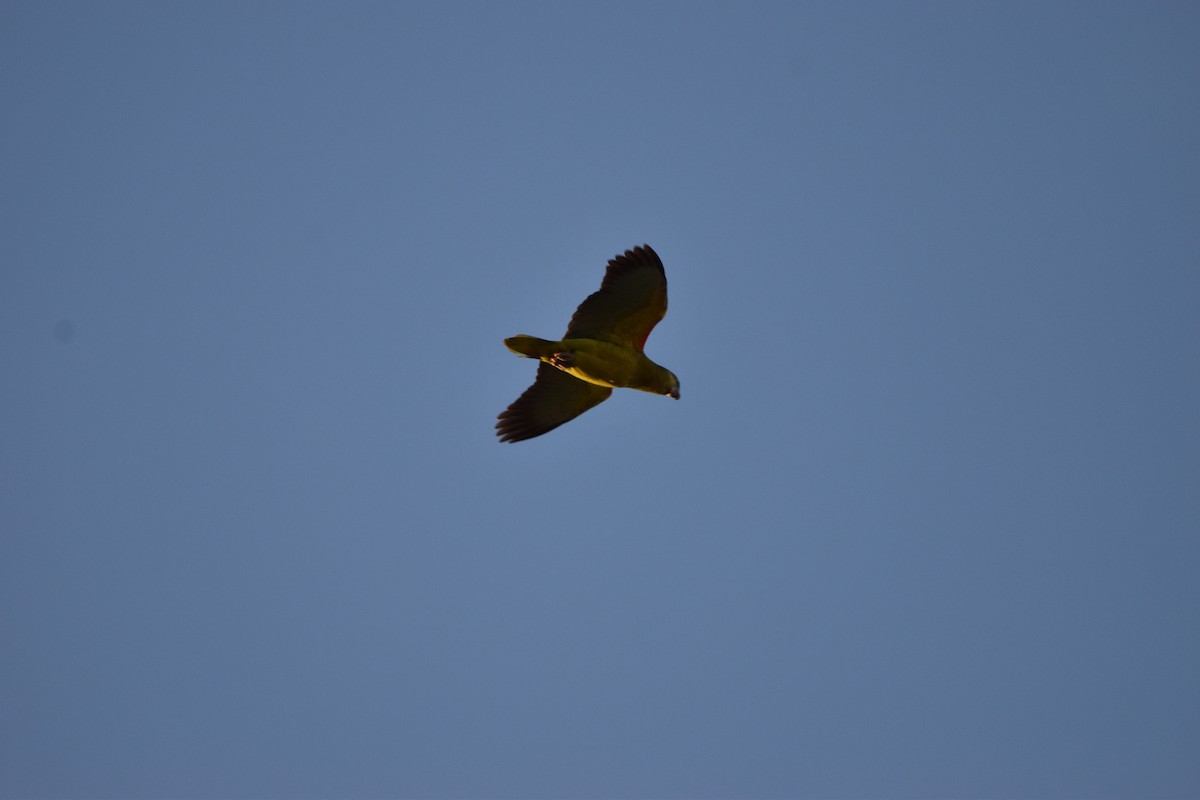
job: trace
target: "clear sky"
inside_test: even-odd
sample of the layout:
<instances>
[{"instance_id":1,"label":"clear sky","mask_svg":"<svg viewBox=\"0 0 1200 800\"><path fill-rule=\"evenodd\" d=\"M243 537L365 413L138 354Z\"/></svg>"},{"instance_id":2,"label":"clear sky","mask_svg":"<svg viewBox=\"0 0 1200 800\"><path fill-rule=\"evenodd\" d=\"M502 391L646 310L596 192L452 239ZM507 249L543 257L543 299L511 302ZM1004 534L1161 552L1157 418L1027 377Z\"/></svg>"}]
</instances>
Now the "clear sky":
<instances>
[{"instance_id":1,"label":"clear sky","mask_svg":"<svg viewBox=\"0 0 1200 800\"><path fill-rule=\"evenodd\" d=\"M0 797L15 798L1180 798L1200 795L1200 8L1194 3L531 3L0 3ZM614 254L647 241L664 259L671 305L646 352L681 377L681 401L627 391L535 441L499 445L492 424L536 371L500 343L517 332L556 338Z\"/></svg>"}]
</instances>

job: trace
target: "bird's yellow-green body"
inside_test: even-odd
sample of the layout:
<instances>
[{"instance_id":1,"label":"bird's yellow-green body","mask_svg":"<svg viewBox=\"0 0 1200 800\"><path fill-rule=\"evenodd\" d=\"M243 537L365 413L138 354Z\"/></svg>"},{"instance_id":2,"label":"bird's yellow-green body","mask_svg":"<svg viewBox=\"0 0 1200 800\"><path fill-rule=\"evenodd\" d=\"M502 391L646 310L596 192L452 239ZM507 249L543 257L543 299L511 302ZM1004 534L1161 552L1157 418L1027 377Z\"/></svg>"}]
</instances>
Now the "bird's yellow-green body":
<instances>
[{"instance_id":1,"label":"bird's yellow-green body","mask_svg":"<svg viewBox=\"0 0 1200 800\"><path fill-rule=\"evenodd\" d=\"M678 395L678 381L672 373L649 359L643 352L609 342L595 339L573 338L551 341L525 335L505 339L505 344L511 351L530 358L536 358L588 383L609 388L631 388L662 395Z\"/></svg>"},{"instance_id":2,"label":"bird's yellow-green body","mask_svg":"<svg viewBox=\"0 0 1200 800\"><path fill-rule=\"evenodd\" d=\"M615 388L631 388L679 399L679 381L673 373L650 360L642 351L648 335L667 312L666 274L658 256L647 244L630 250L610 260L600 290L587 297L577 309L562 340L547 340L523 334L505 339L505 345L515 353L540 361L535 382L497 418L496 432L502 442L516 442L539 436L574 418L607 399Z\"/></svg>"}]
</instances>

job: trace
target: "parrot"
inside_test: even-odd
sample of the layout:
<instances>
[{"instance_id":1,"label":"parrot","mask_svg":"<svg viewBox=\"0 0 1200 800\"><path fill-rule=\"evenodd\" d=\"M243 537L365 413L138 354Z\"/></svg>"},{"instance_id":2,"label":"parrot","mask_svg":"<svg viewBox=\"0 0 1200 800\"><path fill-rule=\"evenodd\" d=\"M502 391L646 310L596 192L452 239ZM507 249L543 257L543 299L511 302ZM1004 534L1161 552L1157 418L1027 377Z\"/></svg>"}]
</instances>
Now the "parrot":
<instances>
[{"instance_id":1,"label":"parrot","mask_svg":"<svg viewBox=\"0 0 1200 800\"><path fill-rule=\"evenodd\" d=\"M600 289L586 298L577 308L561 340L546 340L525 334L504 339L505 346L515 354L540 361L534 383L499 415L495 428L500 442L517 442L540 436L575 418L607 399L615 388L630 388L680 399L680 382L674 373L650 360L642 351L649 334L667 311L667 283L662 260L648 244L632 248L608 261Z\"/></svg>"}]
</instances>

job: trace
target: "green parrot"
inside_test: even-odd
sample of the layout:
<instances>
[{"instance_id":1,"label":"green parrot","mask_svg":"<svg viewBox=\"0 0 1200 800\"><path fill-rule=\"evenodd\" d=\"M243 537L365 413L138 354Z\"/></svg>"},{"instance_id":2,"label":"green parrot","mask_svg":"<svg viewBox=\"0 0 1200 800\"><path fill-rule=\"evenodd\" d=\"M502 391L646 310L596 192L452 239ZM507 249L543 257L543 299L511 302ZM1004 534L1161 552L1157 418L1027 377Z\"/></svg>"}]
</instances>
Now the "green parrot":
<instances>
[{"instance_id":1,"label":"green parrot","mask_svg":"<svg viewBox=\"0 0 1200 800\"><path fill-rule=\"evenodd\" d=\"M644 355L643 347L653 327L664 317L667 307L667 283L661 259L647 244L610 259L600 289L585 299L575 312L562 339L555 342L521 334L503 341L512 352L540 361L535 382L497 418L496 431L501 442L516 442L539 436L575 418L610 397L613 388L631 388L679 399L679 378Z\"/></svg>"}]
</instances>

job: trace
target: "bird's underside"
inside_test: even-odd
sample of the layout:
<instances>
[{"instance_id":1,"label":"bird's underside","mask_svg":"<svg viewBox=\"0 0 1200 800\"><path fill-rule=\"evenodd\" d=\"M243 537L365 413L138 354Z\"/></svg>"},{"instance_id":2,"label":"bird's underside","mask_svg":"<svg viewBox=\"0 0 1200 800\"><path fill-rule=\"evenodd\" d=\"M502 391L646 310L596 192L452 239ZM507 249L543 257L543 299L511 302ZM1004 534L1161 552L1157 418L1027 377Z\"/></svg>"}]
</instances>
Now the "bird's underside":
<instances>
[{"instance_id":1,"label":"bird's underside","mask_svg":"<svg viewBox=\"0 0 1200 800\"><path fill-rule=\"evenodd\" d=\"M586 299L576 311L562 340L553 341L522 335L504 340L511 351L540 361L535 382L497 418L496 430L501 442L515 442L539 436L576 417L607 399L614 388L632 388L679 398L679 383L674 374L650 360L642 350L650 331L665 314L667 304L665 272L656 253L647 245L630 250L610 260L601 288Z\"/></svg>"}]
</instances>

